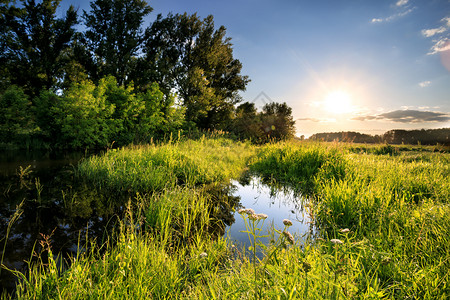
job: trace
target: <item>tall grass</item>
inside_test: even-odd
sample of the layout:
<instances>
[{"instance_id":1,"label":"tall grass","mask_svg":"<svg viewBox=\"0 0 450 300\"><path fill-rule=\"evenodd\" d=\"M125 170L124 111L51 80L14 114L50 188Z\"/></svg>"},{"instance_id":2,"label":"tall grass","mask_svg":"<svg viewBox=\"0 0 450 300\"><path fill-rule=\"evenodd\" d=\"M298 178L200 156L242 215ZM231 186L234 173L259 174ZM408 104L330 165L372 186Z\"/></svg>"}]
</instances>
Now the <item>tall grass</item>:
<instances>
[{"instance_id":1,"label":"tall grass","mask_svg":"<svg viewBox=\"0 0 450 300\"><path fill-rule=\"evenodd\" d=\"M343 155L342 150L336 147L324 147L316 143L311 143L303 144L300 148L298 143L288 141L274 144L270 144L260 147L250 166L253 171L267 179L273 179L303 192L311 192L314 188L314 178L320 171L323 177L329 179L338 179L344 176L347 169L347 162Z\"/></svg>"},{"instance_id":2,"label":"tall grass","mask_svg":"<svg viewBox=\"0 0 450 300\"><path fill-rule=\"evenodd\" d=\"M353 154L353 146L330 144L303 144L289 143L265 146L259 153L252 167L257 170L263 169L263 173L270 168L272 177L295 186L306 184L312 190L310 206L322 236L328 239L336 238L340 229L349 228L358 242L365 241L370 247L363 247L357 254L357 268L361 271L366 270L379 280L385 294L398 298L414 297L435 299L449 294L450 264L450 180L450 155L440 153L431 153L403 152L387 146L375 146L373 151L368 151L361 154Z\"/></svg>"},{"instance_id":3,"label":"tall grass","mask_svg":"<svg viewBox=\"0 0 450 300\"><path fill-rule=\"evenodd\" d=\"M446 299L450 293L450 194L449 170L450 154L429 152L406 151L375 146L369 151L354 151L355 145L286 142L262 146L258 148L222 139L203 140L134 147L111 151L80 164L79 175L107 189L140 191L133 200L135 209L129 208L116 233L102 249L95 248L79 254L69 262L70 268L58 269L56 264L33 267L27 278L22 273L17 293L18 298L71 298L233 299ZM251 258L224 239L209 234L217 204L211 194L207 193L204 185L238 176L248 164L256 174L298 189L310 198L309 206L320 234L312 239L303 240L295 236L295 244L287 244L282 232L274 231L273 244L267 245L261 259ZM260 232L249 229L253 233L255 250Z\"/></svg>"},{"instance_id":4,"label":"tall grass","mask_svg":"<svg viewBox=\"0 0 450 300\"><path fill-rule=\"evenodd\" d=\"M104 155L91 157L79 165L78 175L101 187L114 190L149 191L160 191L166 189L171 189L179 185L192 187L197 185L227 180L233 177L238 177L246 165L247 161L254 151L254 147L246 143L235 143L224 138L208 139L204 138L196 141L190 140L158 145L154 144L148 145L132 146L106 152Z\"/></svg>"}]
</instances>

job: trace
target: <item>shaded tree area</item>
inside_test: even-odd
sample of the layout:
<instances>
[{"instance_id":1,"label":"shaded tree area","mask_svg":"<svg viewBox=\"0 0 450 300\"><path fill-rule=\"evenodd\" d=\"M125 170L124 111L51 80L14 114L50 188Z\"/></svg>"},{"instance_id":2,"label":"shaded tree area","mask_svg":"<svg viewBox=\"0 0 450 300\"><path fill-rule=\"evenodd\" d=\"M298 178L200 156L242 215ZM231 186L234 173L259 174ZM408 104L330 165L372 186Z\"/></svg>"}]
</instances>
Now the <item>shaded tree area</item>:
<instances>
[{"instance_id":1,"label":"shaded tree area","mask_svg":"<svg viewBox=\"0 0 450 300\"><path fill-rule=\"evenodd\" d=\"M72 5L64 12L59 11L60 0L23 0L18 4L11 0L0 0L0 144L4 147L96 148L133 143L144 143L179 131L226 130L239 139L250 139L257 142L288 138L294 136L294 123L291 109L284 103L269 103L258 113L252 103L239 104L242 100L238 92L244 91L250 80L241 74L242 63L233 57L233 46L224 26L216 27L212 15L203 19L195 14L169 14L165 17L160 15L145 29L143 25L145 19L153 10L145 0L92 0L89 11L78 12Z\"/></svg>"},{"instance_id":2,"label":"shaded tree area","mask_svg":"<svg viewBox=\"0 0 450 300\"><path fill-rule=\"evenodd\" d=\"M229 125L228 130L239 139L248 140L258 143L262 143L274 140L290 139L294 137L295 133L295 122L292 116L292 109L285 103L277 103L273 102L265 105L259 113L253 103L245 102L237 107L233 120Z\"/></svg>"},{"instance_id":3,"label":"shaded tree area","mask_svg":"<svg viewBox=\"0 0 450 300\"><path fill-rule=\"evenodd\" d=\"M203 19L195 14L170 14L165 17L160 15L145 29L144 20L153 10L145 0L92 0L89 11L78 12L72 5L66 11L60 12L60 0L24 0L20 1L0 0L0 146L11 147L93 148L144 142L180 131L227 130L233 127L239 114L236 107L242 100L238 93L244 91L250 80L241 73L242 63L233 57L233 46L224 26L215 27L213 15ZM240 132L238 137L252 137L253 133ZM279 136L265 132L256 136ZM269 113L276 123L275 113Z\"/></svg>"},{"instance_id":4,"label":"shaded tree area","mask_svg":"<svg viewBox=\"0 0 450 300\"><path fill-rule=\"evenodd\" d=\"M375 136L353 132L318 133L313 135L309 138L310 140L325 141L351 142L358 143L377 143L400 144L411 144L433 145L440 144L450 146L450 128L442 128L440 129L402 130L392 130L388 131L382 135L375 135Z\"/></svg>"},{"instance_id":5,"label":"shaded tree area","mask_svg":"<svg viewBox=\"0 0 450 300\"><path fill-rule=\"evenodd\" d=\"M438 143L445 145L450 146L450 128L442 128L438 129L404 130L390 130L383 134L382 138L384 142L392 144L411 144L434 145Z\"/></svg>"},{"instance_id":6,"label":"shaded tree area","mask_svg":"<svg viewBox=\"0 0 450 300\"><path fill-rule=\"evenodd\" d=\"M1 82L0 86L4 88L11 84L20 86L31 99L39 94L42 89L56 88L64 74L68 59L67 53L71 47L75 32L74 28L78 21L77 13L72 5L66 12L64 18L56 18L56 12L60 1L54 0L47 0L37 3L33 0L23 0L20 7L13 6L13 1L2 0L1 21L3 30L0 31L1 47L0 61L2 66Z\"/></svg>"},{"instance_id":7,"label":"shaded tree area","mask_svg":"<svg viewBox=\"0 0 450 300\"><path fill-rule=\"evenodd\" d=\"M346 132L337 132L321 133L313 134L308 140L325 141L331 142L335 141L337 142L362 143L382 143L382 137L378 135L373 136L356 132L348 131Z\"/></svg>"}]
</instances>

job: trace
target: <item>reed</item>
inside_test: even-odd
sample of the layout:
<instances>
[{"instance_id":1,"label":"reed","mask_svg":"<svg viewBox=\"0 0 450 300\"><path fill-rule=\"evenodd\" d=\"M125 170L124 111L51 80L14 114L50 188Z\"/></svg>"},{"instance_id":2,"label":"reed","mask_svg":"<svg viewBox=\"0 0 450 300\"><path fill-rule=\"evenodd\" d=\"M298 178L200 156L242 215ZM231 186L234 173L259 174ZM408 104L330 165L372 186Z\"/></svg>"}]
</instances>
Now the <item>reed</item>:
<instances>
[{"instance_id":1,"label":"reed","mask_svg":"<svg viewBox=\"0 0 450 300\"><path fill-rule=\"evenodd\" d=\"M383 145L367 146L367 151L354 150L359 147L351 144L285 142L257 147L217 138L144 146L137 146L114 150L85 161L80 165L78 174L106 189L140 192L133 199L115 234L101 250L93 247L67 262L68 268L53 270L54 265L32 267L28 277L18 273L21 280L17 290L18 299L41 298L80 298L224 299L445 299L450 293L450 181L450 154L397 147L393 150ZM227 240L210 234L212 215L217 204L205 185L238 177L247 166L254 173L297 189L309 198L309 206L319 232L315 237L291 237L283 230L273 229L275 243L264 246L262 259L251 258L245 251L241 252ZM254 251L262 234L258 221L251 215L245 215Z\"/></svg>"}]
</instances>

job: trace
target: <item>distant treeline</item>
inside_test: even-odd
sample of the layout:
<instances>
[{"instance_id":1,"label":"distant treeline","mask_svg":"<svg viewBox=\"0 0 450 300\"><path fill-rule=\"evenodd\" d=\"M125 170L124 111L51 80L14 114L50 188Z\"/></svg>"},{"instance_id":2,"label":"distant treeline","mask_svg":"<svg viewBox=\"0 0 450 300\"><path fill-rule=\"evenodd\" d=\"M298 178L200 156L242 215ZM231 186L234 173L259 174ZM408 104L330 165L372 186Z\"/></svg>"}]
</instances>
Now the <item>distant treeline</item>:
<instances>
[{"instance_id":1,"label":"distant treeline","mask_svg":"<svg viewBox=\"0 0 450 300\"><path fill-rule=\"evenodd\" d=\"M399 130L397 129L388 131L382 135L371 135L348 131L348 132L318 133L311 136L308 140L327 141L351 142L358 143L377 143L400 144L411 144L434 145L438 144L450 145L450 128L443 128L439 129L404 130Z\"/></svg>"},{"instance_id":2,"label":"distant treeline","mask_svg":"<svg viewBox=\"0 0 450 300\"><path fill-rule=\"evenodd\" d=\"M233 57L233 46L224 26L216 27L212 15L203 19L195 14L169 14L165 17L159 14L149 26L144 27L144 20L153 10L145 0L92 0L90 10L81 12L71 6L64 12L60 11L60 0L21 0L19 4L11 0L4 0L0 6L0 147L96 148L133 143L145 143L152 139L180 132L201 132L211 130L224 130L239 138L246 138L259 141L293 137L295 132L291 109L284 103L269 103L259 113L251 103L244 103L240 95L250 81L247 75L241 75L242 63Z\"/></svg>"}]
</instances>

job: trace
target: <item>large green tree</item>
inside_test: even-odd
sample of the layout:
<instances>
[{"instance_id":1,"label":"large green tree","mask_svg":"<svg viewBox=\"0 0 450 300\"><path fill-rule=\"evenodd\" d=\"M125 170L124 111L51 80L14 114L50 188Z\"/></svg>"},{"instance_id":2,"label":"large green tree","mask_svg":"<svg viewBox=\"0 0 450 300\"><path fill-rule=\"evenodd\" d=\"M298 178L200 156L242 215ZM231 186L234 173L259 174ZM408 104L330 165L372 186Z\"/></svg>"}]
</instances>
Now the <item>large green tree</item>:
<instances>
[{"instance_id":1,"label":"large green tree","mask_svg":"<svg viewBox=\"0 0 450 300\"><path fill-rule=\"evenodd\" d=\"M242 63L233 57L231 39L227 37L225 26L215 29L213 17L209 16L202 20L195 14L191 15L185 14L170 15L164 18L160 14L146 33L146 42L140 71L136 73L140 76L136 79L141 87L150 82L155 81L159 83L163 91L168 94L175 90L186 109L186 119L195 123L201 128L223 128L232 116L233 106L241 100L238 93L244 90L249 80L247 76L241 75Z\"/></svg>"},{"instance_id":2,"label":"large green tree","mask_svg":"<svg viewBox=\"0 0 450 300\"><path fill-rule=\"evenodd\" d=\"M261 116L262 128L265 133L266 139L276 139L276 140L292 138L295 134L295 122L292 115L292 108L290 107L284 102L282 103L272 102L265 105L262 110Z\"/></svg>"},{"instance_id":3,"label":"large green tree","mask_svg":"<svg viewBox=\"0 0 450 300\"><path fill-rule=\"evenodd\" d=\"M0 58L2 65L2 71L8 78L1 78L2 82L7 80L23 88L31 96L37 96L42 89L58 88L58 83L64 76L64 69L67 62L66 52L70 48L75 31L74 27L77 23L77 12L71 5L64 18L56 18L56 12L61 0L43 0L37 4L35 0L23 0L20 6L16 6L8 1L3 1L1 8L2 15L1 22L6 30L0 32L2 40Z\"/></svg>"},{"instance_id":4,"label":"large green tree","mask_svg":"<svg viewBox=\"0 0 450 300\"><path fill-rule=\"evenodd\" d=\"M91 78L96 81L105 76L112 75L117 79L119 85L127 84L132 75L135 67L136 57L139 53L144 36L144 31L141 27L145 17L153 10L144 0L96 0L90 3L91 9L89 12L84 11L83 16L84 22L87 29L82 40L86 47L90 55L84 55L84 63Z\"/></svg>"}]
</instances>

